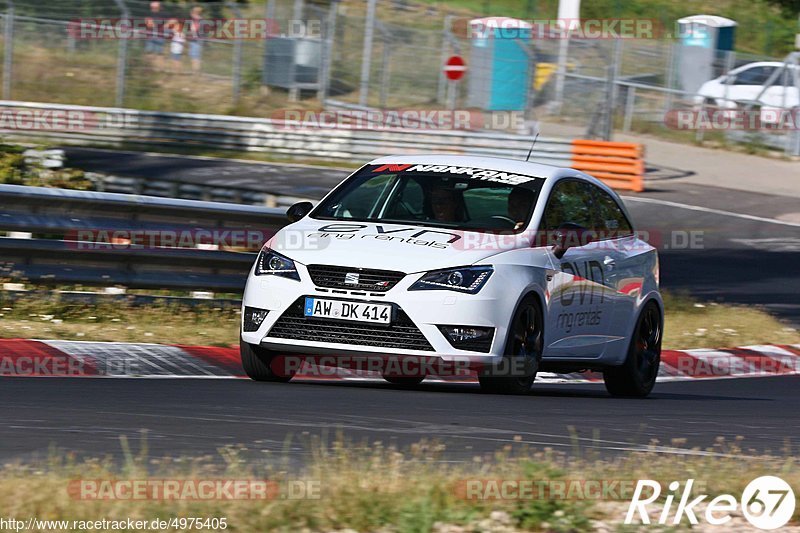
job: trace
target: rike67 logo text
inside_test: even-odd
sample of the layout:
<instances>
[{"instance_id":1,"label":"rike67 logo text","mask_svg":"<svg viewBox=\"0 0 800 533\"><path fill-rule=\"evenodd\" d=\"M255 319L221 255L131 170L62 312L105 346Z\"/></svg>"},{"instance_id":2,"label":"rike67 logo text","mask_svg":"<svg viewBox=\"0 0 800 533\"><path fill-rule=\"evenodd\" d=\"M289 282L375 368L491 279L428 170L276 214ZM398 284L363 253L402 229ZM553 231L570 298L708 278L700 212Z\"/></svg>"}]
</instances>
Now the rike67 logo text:
<instances>
[{"instance_id":1,"label":"rike67 logo text","mask_svg":"<svg viewBox=\"0 0 800 533\"><path fill-rule=\"evenodd\" d=\"M763 476L753 480L746 486L739 499L729 494L718 495L703 505L709 496L705 494L692 498L693 479L686 480L681 491L681 484L677 481L670 482L661 509L647 509L650 505L658 501L662 494L662 487L659 482L651 480L639 480L636 487L624 521L625 524L650 524L652 518L657 523L663 525L670 523L677 525L685 518L691 525L698 525L698 515L711 525L724 525L731 521L734 514L741 508L741 513L752 526L764 530L773 530L783 527L791 518L795 509L795 495L790 485L780 478L773 476Z\"/></svg>"}]
</instances>

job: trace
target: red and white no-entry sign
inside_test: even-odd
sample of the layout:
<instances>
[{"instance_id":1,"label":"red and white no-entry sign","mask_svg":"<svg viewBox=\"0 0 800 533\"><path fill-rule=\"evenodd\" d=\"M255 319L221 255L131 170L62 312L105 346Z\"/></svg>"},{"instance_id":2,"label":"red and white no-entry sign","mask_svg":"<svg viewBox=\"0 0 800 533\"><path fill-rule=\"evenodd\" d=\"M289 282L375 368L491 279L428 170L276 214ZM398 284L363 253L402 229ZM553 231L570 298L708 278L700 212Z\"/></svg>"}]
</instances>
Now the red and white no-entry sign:
<instances>
[{"instance_id":1,"label":"red and white no-entry sign","mask_svg":"<svg viewBox=\"0 0 800 533\"><path fill-rule=\"evenodd\" d=\"M456 81L462 78L467 69L464 59L461 56L455 55L448 58L443 69L446 76L449 80Z\"/></svg>"}]
</instances>

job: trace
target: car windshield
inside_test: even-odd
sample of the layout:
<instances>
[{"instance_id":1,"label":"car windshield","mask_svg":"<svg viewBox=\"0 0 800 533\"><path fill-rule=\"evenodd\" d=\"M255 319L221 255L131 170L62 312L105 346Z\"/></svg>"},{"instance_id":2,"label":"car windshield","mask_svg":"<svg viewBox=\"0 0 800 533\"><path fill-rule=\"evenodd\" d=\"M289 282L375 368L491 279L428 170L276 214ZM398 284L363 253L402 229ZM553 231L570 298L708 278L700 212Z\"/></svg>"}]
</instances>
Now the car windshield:
<instances>
[{"instance_id":1,"label":"car windshield","mask_svg":"<svg viewBox=\"0 0 800 533\"><path fill-rule=\"evenodd\" d=\"M411 223L419 225L476 231L492 231L503 230L520 231L527 226L537 199L542 179L533 177L475 168L422 165L371 165L361 170L336 190L313 211L312 217L325 220L348 220L365 222Z\"/></svg>"}]
</instances>

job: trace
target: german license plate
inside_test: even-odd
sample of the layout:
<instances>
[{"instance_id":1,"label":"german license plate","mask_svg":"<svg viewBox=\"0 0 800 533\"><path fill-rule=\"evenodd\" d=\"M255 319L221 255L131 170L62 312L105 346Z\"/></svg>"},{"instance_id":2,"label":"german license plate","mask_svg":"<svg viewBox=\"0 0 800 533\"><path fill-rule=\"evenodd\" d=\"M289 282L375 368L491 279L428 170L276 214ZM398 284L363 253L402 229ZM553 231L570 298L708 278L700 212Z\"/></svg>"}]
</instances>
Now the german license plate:
<instances>
[{"instance_id":1,"label":"german license plate","mask_svg":"<svg viewBox=\"0 0 800 533\"><path fill-rule=\"evenodd\" d=\"M305 301L304 314L307 317L313 317L326 318L338 320L346 320L386 324L391 323L391 305L383 304L377 304L365 302L352 302L336 300L332 300L310 297L306 297Z\"/></svg>"}]
</instances>

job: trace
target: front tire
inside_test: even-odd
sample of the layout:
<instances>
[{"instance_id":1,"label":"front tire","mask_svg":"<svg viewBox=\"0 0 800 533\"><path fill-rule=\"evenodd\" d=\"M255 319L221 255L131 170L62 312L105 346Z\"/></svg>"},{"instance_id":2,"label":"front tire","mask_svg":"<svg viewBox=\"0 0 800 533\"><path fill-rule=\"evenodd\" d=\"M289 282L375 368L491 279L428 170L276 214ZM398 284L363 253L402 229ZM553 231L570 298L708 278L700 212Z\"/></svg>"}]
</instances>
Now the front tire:
<instances>
[{"instance_id":1,"label":"front tire","mask_svg":"<svg viewBox=\"0 0 800 533\"><path fill-rule=\"evenodd\" d=\"M649 395L655 384L660 364L662 333L663 323L660 310L657 304L651 300L644 307L638 319L625 362L620 366L606 368L603 373L606 389L613 396L643 398Z\"/></svg>"},{"instance_id":2,"label":"front tire","mask_svg":"<svg viewBox=\"0 0 800 533\"><path fill-rule=\"evenodd\" d=\"M274 371L273 366L273 362L276 354L260 346L251 344L246 342L240 338L240 353L242 365L247 376L254 381L281 382L289 382L295 374L293 372L282 375Z\"/></svg>"},{"instance_id":3,"label":"front tire","mask_svg":"<svg viewBox=\"0 0 800 533\"><path fill-rule=\"evenodd\" d=\"M525 297L516 310L512 319L504 351L504 358L500 368L492 367L485 373L479 374L479 381L482 389L490 393L503 394L524 394L528 393L535 379L542 353L543 339L543 317L541 308L535 296L530 295Z\"/></svg>"}]
</instances>

